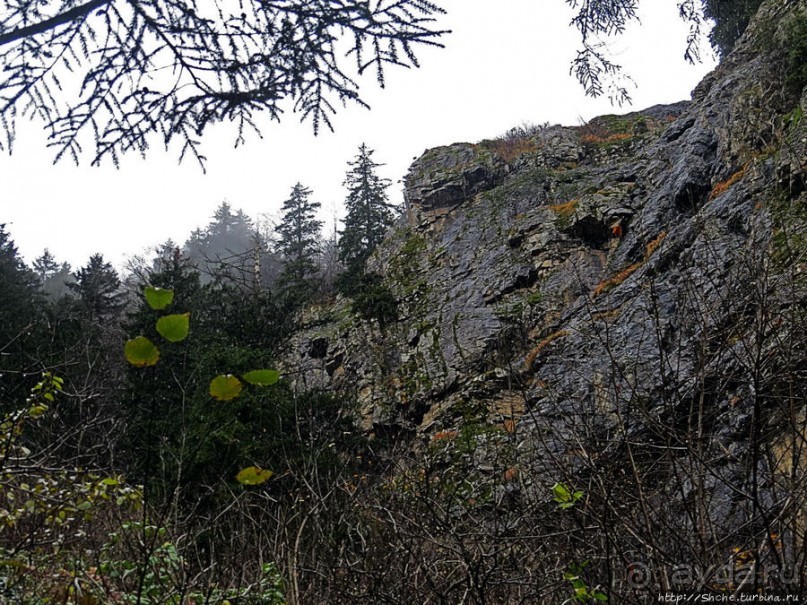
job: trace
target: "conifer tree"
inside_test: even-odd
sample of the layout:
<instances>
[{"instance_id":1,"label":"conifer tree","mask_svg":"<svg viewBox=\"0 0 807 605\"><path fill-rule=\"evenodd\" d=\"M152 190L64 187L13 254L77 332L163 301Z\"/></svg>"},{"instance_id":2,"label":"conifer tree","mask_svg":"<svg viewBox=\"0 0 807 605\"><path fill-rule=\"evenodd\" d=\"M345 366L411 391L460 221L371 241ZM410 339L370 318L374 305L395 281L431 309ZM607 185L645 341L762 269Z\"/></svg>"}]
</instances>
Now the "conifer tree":
<instances>
[{"instance_id":1,"label":"conifer tree","mask_svg":"<svg viewBox=\"0 0 807 605\"><path fill-rule=\"evenodd\" d=\"M282 208L283 216L281 223L275 229L278 234L277 249L283 257L284 265L279 281L281 286L285 289L286 298L294 305L302 303L314 290L313 279L318 269L317 260L322 222L315 219L316 213L320 206L319 202L312 202L310 198L312 191L297 182Z\"/></svg>"},{"instance_id":2,"label":"conifer tree","mask_svg":"<svg viewBox=\"0 0 807 605\"><path fill-rule=\"evenodd\" d=\"M712 47L723 57L732 50L738 38L742 35L751 19L761 4L762 0L703 0L703 9L705 17L714 21L714 26L709 36Z\"/></svg>"},{"instance_id":3,"label":"conifer tree","mask_svg":"<svg viewBox=\"0 0 807 605\"><path fill-rule=\"evenodd\" d=\"M47 247L43 252L32 264L32 268L41 282L43 282L49 278L59 270L59 266L54 256Z\"/></svg>"},{"instance_id":4,"label":"conifer tree","mask_svg":"<svg viewBox=\"0 0 807 605\"><path fill-rule=\"evenodd\" d=\"M339 252L339 260L345 264L347 277L357 278L363 272L367 259L381 242L393 221L392 205L388 203L387 189L392 182L377 175L376 169L384 165L375 162L372 158L374 150L370 149L363 143L359 148L359 154L348 164L350 168L343 183L349 192L345 202L347 213L338 246Z\"/></svg>"},{"instance_id":5,"label":"conifer tree","mask_svg":"<svg viewBox=\"0 0 807 605\"><path fill-rule=\"evenodd\" d=\"M56 299L66 294L70 283L74 283L70 265L67 263L58 263L55 257L48 248L45 248L42 254L32 262L32 268L38 279L41 291L45 293L50 299Z\"/></svg>"},{"instance_id":6,"label":"conifer tree","mask_svg":"<svg viewBox=\"0 0 807 605\"><path fill-rule=\"evenodd\" d=\"M446 11L427 0L398 0L394 2L289 0L262 2L176 2L172 0L39 0L35 2L11 0L0 4L0 150L11 150L17 118L35 113L47 125L58 156L77 159L84 146L83 132L89 131L95 163L105 156L117 165L121 152L148 150L152 136L166 144L177 140L183 157L206 161L199 147L201 135L212 125L225 120L236 123L239 141L271 119L279 120L288 104L315 128L328 127L338 105L353 102L366 107L359 94L359 75L372 68L381 85L388 65L419 66L414 52L424 46L440 46L439 37L448 32L435 26L434 19ZM176 77L159 77L170 72Z\"/></svg>"},{"instance_id":7,"label":"conifer tree","mask_svg":"<svg viewBox=\"0 0 807 605\"><path fill-rule=\"evenodd\" d=\"M69 286L77 295L90 319L107 319L115 316L125 306L125 294L121 288L121 283L117 273L109 262L105 262L101 254L95 254L90 257L88 264L77 271L74 275L76 282Z\"/></svg>"},{"instance_id":8,"label":"conifer tree","mask_svg":"<svg viewBox=\"0 0 807 605\"><path fill-rule=\"evenodd\" d=\"M241 210L233 211L229 203L225 201L216 209L211 221L205 229L197 229L193 231L184 248L186 255L201 273L203 284L211 281L243 283L247 277L251 277L254 264L253 258L256 247L261 251L265 247L252 220Z\"/></svg>"},{"instance_id":9,"label":"conifer tree","mask_svg":"<svg viewBox=\"0 0 807 605\"><path fill-rule=\"evenodd\" d=\"M5 224L0 223L0 413L7 411L4 406L22 398L31 385L26 383L25 374L37 370L37 360L30 354L34 348L30 343L40 317L35 275L26 267L10 234L5 228Z\"/></svg>"}]
</instances>

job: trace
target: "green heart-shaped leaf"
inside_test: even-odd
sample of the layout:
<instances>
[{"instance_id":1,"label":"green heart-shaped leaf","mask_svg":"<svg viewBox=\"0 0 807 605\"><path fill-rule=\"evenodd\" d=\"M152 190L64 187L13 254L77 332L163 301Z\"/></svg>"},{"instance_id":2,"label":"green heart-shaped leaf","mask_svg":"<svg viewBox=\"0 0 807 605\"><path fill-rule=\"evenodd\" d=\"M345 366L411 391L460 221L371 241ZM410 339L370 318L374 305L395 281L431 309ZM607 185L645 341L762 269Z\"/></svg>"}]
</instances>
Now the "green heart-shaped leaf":
<instances>
[{"instance_id":1,"label":"green heart-shaped leaf","mask_svg":"<svg viewBox=\"0 0 807 605\"><path fill-rule=\"evenodd\" d=\"M236 480L243 485L258 485L263 483L269 479L273 475L272 471L262 469L255 466L243 468L236 476Z\"/></svg>"},{"instance_id":2,"label":"green heart-shaped leaf","mask_svg":"<svg viewBox=\"0 0 807 605\"><path fill-rule=\"evenodd\" d=\"M218 400L223 401L231 400L239 396L242 389L242 383L234 376L229 374L227 375L219 375L212 380L209 387L209 391L212 397Z\"/></svg>"},{"instance_id":3,"label":"green heart-shaped leaf","mask_svg":"<svg viewBox=\"0 0 807 605\"><path fill-rule=\"evenodd\" d=\"M260 370L254 370L247 373L242 376L243 380L255 386L268 386L276 383L280 377L280 371L269 369L262 369Z\"/></svg>"},{"instance_id":4,"label":"green heart-shaped leaf","mask_svg":"<svg viewBox=\"0 0 807 605\"><path fill-rule=\"evenodd\" d=\"M141 367L154 366L158 361L160 357L159 349L147 338L143 336L139 336L126 342L124 348L124 355L127 362L136 367Z\"/></svg>"},{"instance_id":5,"label":"green heart-shaped leaf","mask_svg":"<svg viewBox=\"0 0 807 605\"><path fill-rule=\"evenodd\" d=\"M162 337L171 342L178 342L183 340L188 336L189 330L189 312L182 314L175 314L162 317L157 321L156 326L157 331Z\"/></svg>"},{"instance_id":6,"label":"green heart-shaped leaf","mask_svg":"<svg viewBox=\"0 0 807 605\"><path fill-rule=\"evenodd\" d=\"M150 307L155 310L162 310L169 306L173 300L174 296L173 290L149 286L144 289L144 294L147 302Z\"/></svg>"}]
</instances>

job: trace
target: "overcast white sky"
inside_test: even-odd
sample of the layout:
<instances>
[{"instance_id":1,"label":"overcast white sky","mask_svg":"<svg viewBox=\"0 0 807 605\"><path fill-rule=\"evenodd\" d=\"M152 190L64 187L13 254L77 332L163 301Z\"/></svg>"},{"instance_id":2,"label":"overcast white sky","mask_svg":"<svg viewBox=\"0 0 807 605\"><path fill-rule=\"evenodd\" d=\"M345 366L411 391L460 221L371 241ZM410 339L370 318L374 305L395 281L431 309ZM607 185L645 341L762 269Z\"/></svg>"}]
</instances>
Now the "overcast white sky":
<instances>
[{"instance_id":1,"label":"overcast white sky","mask_svg":"<svg viewBox=\"0 0 807 605\"><path fill-rule=\"evenodd\" d=\"M421 70L387 70L387 88L379 90L372 73L364 78L363 96L373 110L349 107L334 118L335 133L325 132L314 138L310 125L289 114L283 123L266 123L263 141L254 136L245 146L233 149L234 133L221 126L203 141L208 160L207 175L191 162L177 165L177 150L164 151L155 144L145 160L137 156L125 157L118 170L108 164L98 168L63 161L54 166L41 127L21 125L13 155L0 155L0 223L5 222L21 253L30 262L47 246L59 260L81 267L92 253L101 252L117 267L128 257L169 238L182 243L194 227L206 225L215 208L225 199L254 218L264 213L275 216L297 180L312 189L329 225L341 211L345 167L363 141L376 151L375 160L386 163L385 174L394 183L390 191L392 201L401 201L401 180L412 160L429 147L493 137L522 122L576 124L600 114L619 113L689 98L691 90L715 63L705 47L704 64L691 66L682 59L688 26L679 20L674 0L642 2L641 25L633 26L612 48L636 84L633 107L613 108L606 99L589 100L568 71L580 40L568 24L572 14L563 0L447 0L441 3L449 12L440 25L453 30L443 48L420 51Z\"/></svg>"}]
</instances>

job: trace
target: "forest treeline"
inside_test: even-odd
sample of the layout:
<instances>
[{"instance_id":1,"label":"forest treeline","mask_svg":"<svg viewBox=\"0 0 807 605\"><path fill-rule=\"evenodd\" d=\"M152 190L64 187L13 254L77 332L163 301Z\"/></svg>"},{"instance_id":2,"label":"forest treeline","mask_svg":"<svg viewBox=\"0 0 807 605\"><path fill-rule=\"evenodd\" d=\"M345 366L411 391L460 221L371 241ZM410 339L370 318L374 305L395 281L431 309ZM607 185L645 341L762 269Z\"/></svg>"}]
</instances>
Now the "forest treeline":
<instances>
[{"instance_id":1,"label":"forest treeline","mask_svg":"<svg viewBox=\"0 0 807 605\"><path fill-rule=\"evenodd\" d=\"M277 550L299 549L309 510L301 517L300 501L312 501L310 490L333 489L360 471L364 438L355 431L349 405L330 393L296 394L286 381L248 390L222 402L211 396L210 379L274 366L305 305L346 293L372 313L381 287L365 271L366 261L395 219L396 209L387 201L388 180L379 177L373 150L361 145L345 176L347 214L341 231L324 238L313 192L299 183L292 188L277 225L259 225L243 212L221 203L207 226L194 230L182 246L170 241L158 246L151 258L134 258L121 275L98 253L75 271L46 250L28 266L20 256L9 229L0 225L0 582L0 603L109 603L281 603L285 597L279 569L293 563ZM189 315L190 330L182 342L160 344L159 360L149 367L135 367L124 357L124 342L139 335L162 342L156 322L160 315L144 296L145 288L172 294L169 311L175 316ZM243 468L270 469L273 481L253 490L236 476Z\"/></svg>"}]
</instances>

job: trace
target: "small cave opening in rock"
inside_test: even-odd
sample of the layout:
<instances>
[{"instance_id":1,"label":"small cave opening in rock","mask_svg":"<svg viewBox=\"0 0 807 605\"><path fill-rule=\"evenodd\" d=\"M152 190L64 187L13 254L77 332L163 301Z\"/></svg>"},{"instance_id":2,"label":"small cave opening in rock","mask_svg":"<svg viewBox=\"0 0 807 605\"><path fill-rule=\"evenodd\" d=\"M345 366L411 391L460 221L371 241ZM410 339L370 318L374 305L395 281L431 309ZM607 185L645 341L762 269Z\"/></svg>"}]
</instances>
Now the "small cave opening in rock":
<instances>
[{"instance_id":1,"label":"small cave opening in rock","mask_svg":"<svg viewBox=\"0 0 807 605\"><path fill-rule=\"evenodd\" d=\"M591 216L585 216L576 221L571 228L572 234L585 242L592 247L597 247L601 246L607 242L611 235L611 230L602 221Z\"/></svg>"},{"instance_id":2,"label":"small cave opening in rock","mask_svg":"<svg viewBox=\"0 0 807 605\"><path fill-rule=\"evenodd\" d=\"M314 359L324 359L327 354L329 345L328 338L323 337L312 339L309 345L308 356Z\"/></svg>"}]
</instances>

